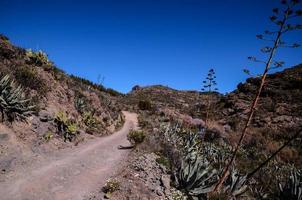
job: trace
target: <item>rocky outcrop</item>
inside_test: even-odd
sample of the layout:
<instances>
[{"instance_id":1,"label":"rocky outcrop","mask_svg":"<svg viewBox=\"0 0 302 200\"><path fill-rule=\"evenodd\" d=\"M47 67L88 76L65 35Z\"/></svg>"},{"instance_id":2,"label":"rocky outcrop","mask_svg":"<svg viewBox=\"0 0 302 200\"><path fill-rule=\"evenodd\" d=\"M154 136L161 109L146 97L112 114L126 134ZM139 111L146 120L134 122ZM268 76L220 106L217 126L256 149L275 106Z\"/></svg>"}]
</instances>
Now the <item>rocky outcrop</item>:
<instances>
[{"instance_id":1,"label":"rocky outcrop","mask_svg":"<svg viewBox=\"0 0 302 200\"><path fill-rule=\"evenodd\" d=\"M120 184L120 189L114 193L111 198L116 200L137 199L147 200L148 199L160 200L165 199L171 199L171 195L170 176L167 172L167 168L161 164L158 163L159 156L153 153L148 154L143 154L137 157L132 157L128 162L129 164L117 178Z\"/></svg>"}]
</instances>

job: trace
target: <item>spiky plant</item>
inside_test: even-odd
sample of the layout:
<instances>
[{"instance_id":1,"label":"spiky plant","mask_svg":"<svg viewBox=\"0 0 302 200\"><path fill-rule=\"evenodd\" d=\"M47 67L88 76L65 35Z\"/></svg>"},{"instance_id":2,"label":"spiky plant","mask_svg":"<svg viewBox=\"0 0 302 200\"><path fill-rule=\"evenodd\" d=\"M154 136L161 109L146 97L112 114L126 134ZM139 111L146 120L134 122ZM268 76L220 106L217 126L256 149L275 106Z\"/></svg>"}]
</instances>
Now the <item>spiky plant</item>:
<instances>
[{"instance_id":1,"label":"spiky plant","mask_svg":"<svg viewBox=\"0 0 302 200\"><path fill-rule=\"evenodd\" d=\"M18 119L23 120L25 119L33 113L34 106L29 105L29 103L30 99L28 99L24 98L23 93L21 86L16 87L14 83L7 74L6 76L2 77L0 81L0 109L2 116L2 120L3 122L6 118L8 121L20 120Z\"/></svg>"},{"instance_id":2,"label":"spiky plant","mask_svg":"<svg viewBox=\"0 0 302 200\"><path fill-rule=\"evenodd\" d=\"M85 102L83 98L76 98L74 104L75 102L75 106L78 111L81 112L85 109Z\"/></svg>"},{"instance_id":3,"label":"spiky plant","mask_svg":"<svg viewBox=\"0 0 302 200\"><path fill-rule=\"evenodd\" d=\"M219 146L212 143L206 142L202 142L199 147L199 152L202 156L203 154L204 159L208 160L216 169L222 169L225 164L226 160L226 159L231 152L231 147L225 144L223 144L219 145Z\"/></svg>"},{"instance_id":4,"label":"spiky plant","mask_svg":"<svg viewBox=\"0 0 302 200\"><path fill-rule=\"evenodd\" d=\"M195 160L198 151L199 141L199 136L196 132L189 131L181 127L181 125L177 124L170 124L162 128L164 137L165 143L169 145L182 156L186 156L189 155L191 160Z\"/></svg>"},{"instance_id":5,"label":"spiky plant","mask_svg":"<svg viewBox=\"0 0 302 200\"><path fill-rule=\"evenodd\" d=\"M224 193L231 198L236 199L236 197L238 197L242 195L246 192L248 188L247 181L247 176L245 175L240 175L238 171L233 167L232 168L230 171L230 173L224 183L223 190L222 188L223 193Z\"/></svg>"},{"instance_id":6,"label":"spiky plant","mask_svg":"<svg viewBox=\"0 0 302 200\"><path fill-rule=\"evenodd\" d=\"M265 191L264 187L251 187L251 191L253 195L256 199L263 200L268 199L269 197L267 191Z\"/></svg>"},{"instance_id":7,"label":"spiky plant","mask_svg":"<svg viewBox=\"0 0 302 200\"><path fill-rule=\"evenodd\" d=\"M78 112L82 114L89 111L90 110L88 106L89 103L87 97L80 92L77 92L74 99L74 106Z\"/></svg>"},{"instance_id":8,"label":"spiky plant","mask_svg":"<svg viewBox=\"0 0 302 200\"><path fill-rule=\"evenodd\" d=\"M280 192L278 198L281 200L302 200L302 171L300 170L293 169L286 184L282 185L283 184L279 183L279 188Z\"/></svg>"},{"instance_id":9,"label":"spiky plant","mask_svg":"<svg viewBox=\"0 0 302 200\"><path fill-rule=\"evenodd\" d=\"M96 119L98 118L95 118L93 113L89 112L85 112L83 115L83 121L86 126L90 128L97 128L97 126L98 126L100 122Z\"/></svg>"},{"instance_id":10,"label":"spiky plant","mask_svg":"<svg viewBox=\"0 0 302 200\"><path fill-rule=\"evenodd\" d=\"M67 140L71 142L77 135L77 124L68 118L64 112L58 112L55 118L55 122L57 125L58 132L63 135L64 141L66 142Z\"/></svg>"},{"instance_id":11,"label":"spiky plant","mask_svg":"<svg viewBox=\"0 0 302 200\"><path fill-rule=\"evenodd\" d=\"M35 52L36 51L34 51L30 49L29 48L26 52L26 56L28 61L31 63L39 66L44 65L52 65L51 61L49 61L47 54L40 50Z\"/></svg>"},{"instance_id":12,"label":"spiky plant","mask_svg":"<svg viewBox=\"0 0 302 200\"><path fill-rule=\"evenodd\" d=\"M186 156L183 159L179 168L174 174L177 189L178 189L184 192L189 196L194 199L206 199L207 193L211 192L214 188L215 184L217 180L217 171L211 167L210 163L199 157L197 157L193 160L192 160Z\"/></svg>"}]
</instances>

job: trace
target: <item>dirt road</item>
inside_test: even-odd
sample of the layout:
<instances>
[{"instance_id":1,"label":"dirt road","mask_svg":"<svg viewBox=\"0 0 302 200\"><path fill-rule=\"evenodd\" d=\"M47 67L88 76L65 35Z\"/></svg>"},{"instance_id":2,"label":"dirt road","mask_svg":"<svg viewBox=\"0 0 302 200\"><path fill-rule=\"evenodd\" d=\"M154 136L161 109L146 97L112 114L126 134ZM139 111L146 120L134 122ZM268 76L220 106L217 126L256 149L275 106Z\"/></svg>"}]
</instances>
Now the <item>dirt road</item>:
<instances>
[{"instance_id":1,"label":"dirt road","mask_svg":"<svg viewBox=\"0 0 302 200\"><path fill-rule=\"evenodd\" d=\"M0 199L5 200L81 200L94 191L100 189L107 179L121 167L129 151L130 150L118 150L117 145L129 145L126 136L130 129L137 127L137 118L136 114L124 112L125 118L125 124L121 130L109 136L90 141L75 148L63 150L55 155L50 156L42 162L32 163L32 166L24 166L13 173L14 174L5 181L0 183Z\"/></svg>"}]
</instances>

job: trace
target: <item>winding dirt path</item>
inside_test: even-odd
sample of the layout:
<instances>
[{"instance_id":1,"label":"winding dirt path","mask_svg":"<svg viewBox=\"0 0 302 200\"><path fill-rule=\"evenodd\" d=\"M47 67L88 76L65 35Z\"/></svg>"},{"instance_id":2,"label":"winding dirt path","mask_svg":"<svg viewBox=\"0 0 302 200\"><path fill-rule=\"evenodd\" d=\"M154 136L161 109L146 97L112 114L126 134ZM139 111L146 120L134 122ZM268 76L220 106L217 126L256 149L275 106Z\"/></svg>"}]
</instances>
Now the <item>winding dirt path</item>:
<instances>
[{"instance_id":1,"label":"winding dirt path","mask_svg":"<svg viewBox=\"0 0 302 200\"><path fill-rule=\"evenodd\" d=\"M0 182L0 199L5 200L81 200L88 196L91 192L98 190L110 176L114 174L122 165L124 160L130 150L121 150L117 149L117 145L129 145L126 136L130 129L137 129L137 115L129 112L123 112L125 116L125 124L121 130L109 136L90 141L85 144L72 149L68 149L51 156L42 162L38 163L33 163L30 167L24 166L16 171L13 176L8 178L5 182Z\"/></svg>"}]
</instances>

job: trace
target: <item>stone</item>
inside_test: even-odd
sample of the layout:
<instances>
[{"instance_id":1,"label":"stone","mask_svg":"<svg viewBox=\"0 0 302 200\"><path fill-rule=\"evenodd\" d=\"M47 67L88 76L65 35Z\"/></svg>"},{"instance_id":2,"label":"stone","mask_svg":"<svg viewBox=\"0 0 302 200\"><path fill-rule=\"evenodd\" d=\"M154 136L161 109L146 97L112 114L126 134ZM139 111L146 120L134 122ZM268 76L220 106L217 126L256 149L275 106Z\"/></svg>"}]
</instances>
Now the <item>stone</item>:
<instances>
[{"instance_id":1,"label":"stone","mask_svg":"<svg viewBox=\"0 0 302 200\"><path fill-rule=\"evenodd\" d=\"M47 122L52 120L53 118L50 114L49 112L45 111L41 111L39 114L39 118L41 122Z\"/></svg>"},{"instance_id":2,"label":"stone","mask_svg":"<svg viewBox=\"0 0 302 200\"><path fill-rule=\"evenodd\" d=\"M167 196L168 194L169 196L171 187L170 184L170 175L162 175L161 178L161 182L164 188L164 191Z\"/></svg>"},{"instance_id":3,"label":"stone","mask_svg":"<svg viewBox=\"0 0 302 200\"><path fill-rule=\"evenodd\" d=\"M8 140L9 136L8 134L4 133L0 133L0 140Z\"/></svg>"}]
</instances>

